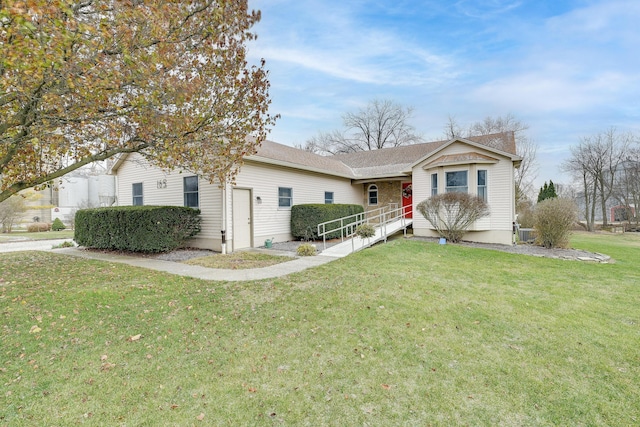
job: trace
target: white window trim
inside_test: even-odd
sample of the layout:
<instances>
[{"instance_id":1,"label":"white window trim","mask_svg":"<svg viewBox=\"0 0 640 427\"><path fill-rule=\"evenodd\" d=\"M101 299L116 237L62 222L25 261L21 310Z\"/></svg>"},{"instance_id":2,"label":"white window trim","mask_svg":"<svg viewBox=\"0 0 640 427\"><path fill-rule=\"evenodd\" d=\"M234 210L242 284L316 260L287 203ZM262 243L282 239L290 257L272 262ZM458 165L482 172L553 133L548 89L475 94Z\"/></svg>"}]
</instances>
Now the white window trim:
<instances>
[{"instance_id":1,"label":"white window trim","mask_svg":"<svg viewBox=\"0 0 640 427\"><path fill-rule=\"evenodd\" d=\"M200 200L199 193L200 188L199 183L199 179L197 175L193 176L187 176L183 177L183 205L186 207L190 207L195 209L199 209L199 204ZM189 178L196 178L197 187L197 191L186 191L186 179L188 179ZM186 202L186 198L187 194L196 194L197 196L197 206L188 206Z\"/></svg>"},{"instance_id":2,"label":"white window trim","mask_svg":"<svg viewBox=\"0 0 640 427\"><path fill-rule=\"evenodd\" d=\"M468 193L469 191L469 169L457 169L455 170L446 171L445 174L445 192L455 192L455 191ZM448 186L448 182L447 175L451 173L460 173L458 172L462 172L466 173L466 185L464 186ZM455 189L460 189L462 188L466 188L466 190L464 191L460 191Z\"/></svg>"},{"instance_id":3,"label":"white window trim","mask_svg":"<svg viewBox=\"0 0 640 427\"><path fill-rule=\"evenodd\" d=\"M439 179L438 174L437 172L430 174L431 195L432 197L438 194L438 183ZM434 185L434 176L435 178L435 188Z\"/></svg>"},{"instance_id":4,"label":"white window trim","mask_svg":"<svg viewBox=\"0 0 640 427\"><path fill-rule=\"evenodd\" d=\"M143 206L144 204L144 186L143 182L135 182L137 183L132 183L132 205L134 206ZM134 194L134 186L139 184L141 189L141 193L139 196ZM141 204L140 205L136 205L134 201L138 198L140 198L141 202Z\"/></svg>"},{"instance_id":5,"label":"white window trim","mask_svg":"<svg viewBox=\"0 0 640 427\"><path fill-rule=\"evenodd\" d=\"M480 196L480 191L479 191L481 187L484 188L484 197L482 197L483 200L488 203L488 191L489 173L487 169L478 169L476 173L476 188L477 186L476 194L479 198ZM481 171L483 171L485 175L485 184L481 186L479 183L478 176Z\"/></svg>"},{"instance_id":6,"label":"white window trim","mask_svg":"<svg viewBox=\"0 0 640 427\"><path fill-rule=\"evenodd\" d=\"M367 189L367 205L370 206L377 206L379 203L379 189L377 185L375 184L370 184ZM376 201L375 203L371 203L371 191L372 191L375 186L375 197Z\"/></svg>"},{"instance_id":7,"label":"white window trim","mask_svg":"<svg viewBox=\"0 0 640 427\"><path fill-rule=\"evenodd\" d=\"M290 210L293 205L293 188L289 187L278 187L278 209L283 210ZM280 190L283 189L289 190L290 194L290 196L281 196L280 194ZM288 199L289 201L289 205L287 206L282 206L280 203L281 199Z\"/></svg>"},{"instance_id":8,"label":"white window trim","mask_svg":"<svg viewBox=\"0 0 640 427\"><path fill-rule=\"evenodd\" d=\"M335 201L334 192L330 191L325 191L325 201L324 199L325 204L334 204ZM330 194L330 199L327 198L327 194Z\"/></svg>"}]
</instances>

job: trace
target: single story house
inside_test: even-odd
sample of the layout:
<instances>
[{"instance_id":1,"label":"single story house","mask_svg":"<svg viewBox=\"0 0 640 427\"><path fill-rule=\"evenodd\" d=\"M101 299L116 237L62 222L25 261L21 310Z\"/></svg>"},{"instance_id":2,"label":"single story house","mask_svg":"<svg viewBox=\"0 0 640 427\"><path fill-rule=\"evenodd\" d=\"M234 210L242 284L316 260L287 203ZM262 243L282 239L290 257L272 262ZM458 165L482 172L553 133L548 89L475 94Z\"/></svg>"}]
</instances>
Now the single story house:
<instances>
[{"instance_id":1,"label":"single story house","mask_svg":"<svg viewBox=\"0 0 640 427\"><path fill-rule=\"evenodd\" d=\"M323 203L362 204L367 211L387 206L414 210L416 204L432 195L449 191L463 191L483 197L490 206L491 214L475 222L465 236L465 240L506 244L512 244L515 215L514 171L522 160L516 153L513 132L485 136L462 138L330 156L323 156L270 141L264 141L255 155L246 157L235 182L220 186L187 171L166 172L150 164L138 153L119 156L110 171L116 176L116 205L182 205L201 209L202 231L192 242L192 246L227 252L245 248L263 246L266 239L281 241L291 240L290 221L291 207L296 204ZM418 236L437 236L432 226L417 212L413 217L413 233Z\"/></svg>"}]
</instances>

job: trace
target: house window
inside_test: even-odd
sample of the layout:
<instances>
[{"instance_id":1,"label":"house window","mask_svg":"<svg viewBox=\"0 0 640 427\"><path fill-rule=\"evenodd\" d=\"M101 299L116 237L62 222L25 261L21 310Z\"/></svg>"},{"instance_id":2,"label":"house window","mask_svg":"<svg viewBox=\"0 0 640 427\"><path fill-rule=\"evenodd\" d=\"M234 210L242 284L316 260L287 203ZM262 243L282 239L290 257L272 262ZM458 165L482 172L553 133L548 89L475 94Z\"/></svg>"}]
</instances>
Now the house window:
<instances>
[{"instance_id":1,"label":"house window","mask_svg":"<svg viewBox=\"0 0 640 427\"><path fill-rule=\"evenodd\" d=\"M477 170L477 196L486 202L487 200L487 170Z\"/></svg>"},{"instance_id":2,"label":"house window","mask_svg":"<svg viewBox=\"0 0 640 427\"><path fill-rule=\"evenodd\" d=\"M278 200L279 200L278 204L279 208L291 208L292 206L292 188L279 187L278 190Z\"/></svg>"},{"instance_id":3,"label":"house window","mask_svg":"<svg viewBox=\"0 0 640 427\"><path fill-rule=\"evenodd\" d=\"M436 173L432 174L431 175L431 196L434 196L438 194L438 174Z\"/></svg>"},{"instance_id":4,"label":"house window","mask_svg":"<svg viewBox=\"0 0 640 427\"><path fill-rule=\"evenodd\" d=\"M371 205L377 205L378 203L378 188L377 186L372 184L368 188L368 204Z\"/></svg>"},{"instance_id":5,"label":"house window","mask_svg":"<svg viewBox=\"0 0 640 427\"><path fill-rule=\"evenodd\" d=\"M456 171L452 172L446 172L446 192L468 192L467 175L467 171Z\"/></svg>"},{"instance_id":6,"label":"house window","mask_svg":"<svg viewBox=\"0 0 640 427\"><path fill-rule=\"evenodd\" d=\"M334 202L334 193L332 192L325 192L325 204L333 204Z\"/></svg>"},{"instance_id":7,"label":"house window","mask_svg":"<svg viewBox=\"0 0 640 427\"><path fill-rule=\"evenodd\" d=\"M198 177L196 176L183 177L184 201L184 206L188 207L197 208L199 207Z\"/></svg>"},{"instance_id":8,"label":"house window","mask_svg":"<svg viewBox=\"0 0 640 427\"><path fill-rule=\"evenodd\" d=\"M132 204L135 206L142 206L143 204L143 183L133 183L132 186Z\"/></svg>"}]
</instances>

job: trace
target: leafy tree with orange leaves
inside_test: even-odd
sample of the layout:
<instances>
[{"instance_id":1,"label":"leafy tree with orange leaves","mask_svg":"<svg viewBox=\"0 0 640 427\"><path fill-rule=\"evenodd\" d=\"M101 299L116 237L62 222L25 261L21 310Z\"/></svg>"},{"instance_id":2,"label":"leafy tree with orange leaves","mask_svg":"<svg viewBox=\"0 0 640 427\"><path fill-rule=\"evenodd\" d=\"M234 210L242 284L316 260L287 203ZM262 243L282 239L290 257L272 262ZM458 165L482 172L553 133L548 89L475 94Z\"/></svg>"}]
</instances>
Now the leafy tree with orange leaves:
<instances>
[{"instance_id":1,"label":"leafy tree with orange leaves","mask_svg":"<svg viewBox=\"0 0 640 427\"><path fill-rule=\"evenodd\" d=\"M249 65L246 58L246 44L257 36L249 30L260 18L260 12L248 10L247 0L23 0L0 0L0 201L26 188L38 187L89 163L107 159L119 153L140 152L156 165L166 169L177 167L192 171L218 183L233 180L243 157L254 153L277 118L269 114L269 83L264 65Z\"/></svg>"}]
</instances>

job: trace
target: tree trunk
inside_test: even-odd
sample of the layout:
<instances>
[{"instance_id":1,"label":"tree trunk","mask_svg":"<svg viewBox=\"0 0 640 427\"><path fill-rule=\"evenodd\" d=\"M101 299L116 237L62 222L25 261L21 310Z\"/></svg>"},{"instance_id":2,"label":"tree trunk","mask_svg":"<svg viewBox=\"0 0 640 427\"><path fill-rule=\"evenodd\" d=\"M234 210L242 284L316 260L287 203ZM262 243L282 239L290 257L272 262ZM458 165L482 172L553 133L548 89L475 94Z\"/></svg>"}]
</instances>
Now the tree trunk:
<instances>
[{"instance_id":1,"label":"tree trunk","mask_svg":"<svg viewBox=\"0 0 640 427\"><path fill-rule=\"evenodd\" d=\"M587 231L591 232L595 230L593 230L593 218L590 214L590 198L589 187L587 177L583 172L583 179L584 199L585 219L586 221Z\"/></svg>"},{"instance_id":2,"label":"tree trunk","mask_svg":"<svg viewBox=\"0 0 640 427\"><path fill-rule=\"evenodd\" d=\"M591 230L589 231L595 231L595 215L597 195L597 181L594 181L593 188L592 192L590 196L591 200L591 207L590 205L591 213L590 211L591 219Z\"/></svg>"},{"instance_id":3,"label":"tree trunk","mask_svg":"<svg viewBox=\"0 0 640 427\"><path fill-rule=\"evenodd\" d=\"M603 227L607 227L608 223L607 207L606 206L608 199L605 195L605 186L603 176L600 176L597 181L599 185L600 193L600 200L601 204L602 216ZM595 198L594 203L595 205Z\"/></svg>"}]
</instances>

